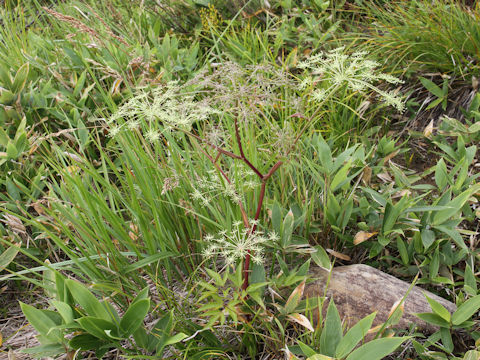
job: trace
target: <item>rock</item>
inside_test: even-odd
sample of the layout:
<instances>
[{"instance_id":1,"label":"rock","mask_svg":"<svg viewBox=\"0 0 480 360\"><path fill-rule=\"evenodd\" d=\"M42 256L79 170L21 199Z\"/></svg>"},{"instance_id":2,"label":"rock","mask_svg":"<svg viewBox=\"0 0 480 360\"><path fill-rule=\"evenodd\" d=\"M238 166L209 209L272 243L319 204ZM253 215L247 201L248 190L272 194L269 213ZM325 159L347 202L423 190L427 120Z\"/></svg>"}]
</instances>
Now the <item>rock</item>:
<instances>
[{"instance_id":1,"label":"rock","mask_svg":"<svg viewBox=\"0 0 480 360\"><path fill-rule=\"evenodd\" d=\"M377 311L377 315L374 321L373 327L386 321L393 305L406 294L410 284L372 267L361 264L354 265L334 267L327 290L327 299L333 298L342 319L349 328L365 316ZM421 320L413 314L432 311L425 297L424 293L441 304L452 314L456 309L455 304L415 285L404 302L404 313L396 328L407 328L413 323L417 325L419 329L429 332L435 332L438 328ZM327 270L318 267L311 269L311 275L314 281L306 285L304 293L305 297L313 297L324 296L325 287L329 274Z\"/></svg>"}]
</instances>

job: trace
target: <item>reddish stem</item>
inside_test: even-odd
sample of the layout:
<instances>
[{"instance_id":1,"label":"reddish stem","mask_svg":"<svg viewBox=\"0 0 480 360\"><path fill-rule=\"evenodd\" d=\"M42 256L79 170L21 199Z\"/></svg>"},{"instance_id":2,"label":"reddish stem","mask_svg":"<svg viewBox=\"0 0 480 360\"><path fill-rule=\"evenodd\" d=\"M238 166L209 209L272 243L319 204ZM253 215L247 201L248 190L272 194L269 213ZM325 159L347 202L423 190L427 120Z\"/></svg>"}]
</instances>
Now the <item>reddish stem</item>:
<instances>
[{"instance_id":1,"label":"reddish stem","mask_svg":"<svg viewBox=\"0 0 480 360\"><path fill-rule=\"evenodd\" d=\"M236 138L239 149L241 159L263 180L263 176L259 170L252 164L250 162L245 156L244 154L239 131L237 118L234 121Z\"/></svg>"}]
</instances>

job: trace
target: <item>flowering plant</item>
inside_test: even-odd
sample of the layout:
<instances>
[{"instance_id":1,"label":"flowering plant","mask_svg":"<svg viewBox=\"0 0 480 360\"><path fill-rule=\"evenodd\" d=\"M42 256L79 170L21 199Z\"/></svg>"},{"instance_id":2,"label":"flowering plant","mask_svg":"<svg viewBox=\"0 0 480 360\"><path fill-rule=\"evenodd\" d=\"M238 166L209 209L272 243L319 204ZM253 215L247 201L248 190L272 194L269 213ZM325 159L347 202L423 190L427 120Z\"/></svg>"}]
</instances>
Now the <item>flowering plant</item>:
<instances>
[{"instance_id":1,"label":"flowering plant","mask_svg":"<svg viewBox=\"0 0 480 360\"><path fill-rule=\"evenodd\" d=\"M144 89L124 104L119 109L108 121L110 136L115 136L124 130L141 132L147 141L153 142L162 140L165 133L184 133L214 167L209 179L199 178L191 195L193 200L207 206L215 193L222 193L239 205L241 221L235 223L230 231L224 230L216 236L208 235L203 239L208 243L203 254L209 256L222 253L228 265L243 260L243 290L249 286L250 261L262 262L265 243L276 240L274 235L266 236L257 230L260 220L269 181L289 157L302 135L318 120L323 105L342 88L361 94L370 91L376 93L385 103L403 111L405 107L400 97L393 92L382 90L376 83L399 84L400 79L375 71L379 64L366 58L366 53L346 54L343 47L328 52L312 56L298 65L298 70L305 70L305 76L298 77L270 65L242 66L232 62L216 65L214 71L202 70L192 79L184 83L172 82L149 91ZM254 209L247 209L244 194L232 176L231 171L241 163L248 172L248 176L242 176L242 181L251 189L258 189ZM255 143L265 133L268 139L268 159L260 160L261 153ZM304 108L312 101L317 103L313 111L308 112ZM271 128L279 130L275 141L269 132ZM265 129L259 119L268 122L270 126Z\"/></svg>"}]
</instances>

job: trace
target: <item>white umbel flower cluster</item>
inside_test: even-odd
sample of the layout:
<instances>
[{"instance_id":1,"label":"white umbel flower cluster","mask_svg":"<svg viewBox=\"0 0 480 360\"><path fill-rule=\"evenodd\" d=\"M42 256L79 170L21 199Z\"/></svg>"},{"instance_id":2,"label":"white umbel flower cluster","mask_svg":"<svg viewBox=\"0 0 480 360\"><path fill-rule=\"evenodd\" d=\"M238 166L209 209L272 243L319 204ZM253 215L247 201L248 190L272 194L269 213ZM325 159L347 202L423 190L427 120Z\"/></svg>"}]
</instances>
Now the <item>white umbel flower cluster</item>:
<instances>
[{"instance_id":1,"label":"white umbel flower cluster","mask_svg":"<svg viewBox=\"0 0 480 360\"><path fill-rule=\"evenodd\" d=\"M385 91L379 88L376 84L381 82L385 82L391 84L401 84L401 80L389 74L384 74L376 69L381 65L377 62L366 58L367 52L356 52L352 54L346 54L343 46L330 51L314 55L304 61L299 63L298 67L302 69L308 69L309 76L300 83L300 88L315 88L318 83L327 84L327 88L316 89L313 93L313 98L318 101L322 101L332 89L344 86L355 92L361 92L374 91L388 105L395 107L398 111L402 112L406 109L403 101L394 91Z\"/></svg>"},{"instance_id":2,"label":"white umbel flower cluster","mask_svg":"<svg viewBox=\"0 0 480 360\"><path fill-rule=\"evenodd\" d=\"M146 91L142 91L137 95L133 97L126 102L109 118L108 123L110 130L110 136L114 137L122 130L133 130L139 128L143 131L145 138L149 141L153 142L158 140L161 136L158 124L162 124L163 129L169 130L174 129L190 130L192 125L196 122L207 120L212 114L216 114L219 112L203 102L199 102L194 99L195 93L189 93L181 86L176 82L169 82L168 84Z\"/></svg>"},{"instance_id":3,"label":"white umbel flower cluster","mask_svg":"<svg viewBox=\"0 0 480 360\"><path fill-rule=\"evenodd\" d=\"M250 251L252 261L258 264L262 264L264 260L264 249L267 244L273 242L278 241L278 236L273 232L266 236L263 232L259 231L251 234L250 229L244 228L242 222L234 222L231 232L224 230L215 235L208 234L203 240L208 244L207 248L203 251L203 255L207 258L218 255L224 258L227 266L236 264L239 261L243 260Z\"/></svg>"}]
</instances>

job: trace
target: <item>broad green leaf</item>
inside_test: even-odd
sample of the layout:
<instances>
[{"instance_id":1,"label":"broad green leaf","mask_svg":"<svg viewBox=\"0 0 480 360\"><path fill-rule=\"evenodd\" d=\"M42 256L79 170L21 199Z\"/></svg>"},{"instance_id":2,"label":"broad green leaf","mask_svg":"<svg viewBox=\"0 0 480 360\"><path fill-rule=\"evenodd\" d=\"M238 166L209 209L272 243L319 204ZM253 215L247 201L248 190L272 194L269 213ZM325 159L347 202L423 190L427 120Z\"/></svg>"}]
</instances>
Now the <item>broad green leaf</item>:
<instances>
[{"instance_id":1,"label":"broad green leaf","mask_svg":"<svg viewBox=\"0 0 480 360\"><path fill-rule=\"evenodd\" d=\"M25 64L21 66L17 72L13 82L12 87L11 89L13 93L17 94L22 91L25 85L28 76L29 70L29 63L25 63Z\"/></svg>"},{"instance_id":2,"label":"broad green leaf","mask_svg":"<svg viewBox=\"0 0 480 360\"><path fill-rule=\"evenodd\" d=\"M6 150L8 159L16 159L18 155L18 153L17 149L15 145L12 141L9 141L7 145L7 149Z\"/></svg>"},{"instance_id":3,"label":"broad green leaf","mask_svg":"<svg viewBox=\"0 0 480 360\"><path fill-rule=\"evenodd\" d=\"M120 322L120 330L122 331L122 335L126 337L130 336L130 335L142 325L144 319L147 314L150 307L150 299L143 299L135 302L131 304L125 313Z\"/></svg>"},{"instance_id":4,"label":"broad green leaf","mask_svg":"<svg viewBox=\"0 0 480 360\"><path fill-rule=\"evenodd\" d=\"M433 313L416 313L415 316L416 316L430 324L431 324L442 327L448 327L451 325L447 321L438 315Z\"/></svg>"},{"instance_id":5,"label":"broad green leaf","mask_svg":"<svg viewBox=\"0 0 480 360\"><path fill-rule=\"evenodd\" d=\"M426 294L424 294L433 312L438 315L445 320L445 321L450 322L451 316L450 312L443 306L439 303L433 299L431 298Z\"/></svg>"},{"instance_id":6,"label":"broad green leaf","mask_svg":"<svg viewBox=\"0 0 480 360\"><path fill-rule=\"evenodd\" d=\"M290 210L287 214L283 222L283 229L282 244L283 248L286 248L289 244L290 246L293 231L294 223L294 216L292 211Z\"/></svg>"},{"instance_id":7,"label":"broad green leaf","mask_svg":"<svg viewBox=\"0 0 480 360\"><path fill-rule=\"evenodd\" d=\"M0 255L0 271L4 270L15 258L20 248L21 244L19 242L18 244L12 245L1 254Z\"/></svg>"},{"instance_id":8,"label":"broad green leaf","mask_svg":"<svg viewBox=\"0 0 480 360\"><path fill-rule=\"evenodd\" d=\"M131 304L131 305L138 301L145 299L148 299L148 297L149 290L148 286L147 286L139 292Z\"/></svg>"},{"instance_id":9,"label":"broad green leaf","mask_svg":"<svg viewBox=\"0 0 480 360\"><path fill-rule=\"evenodd\" d=\"M467 264L464 274L464 287L468 286L471 290L470 289L471 293L469 293L473 296L477 294L477 281L474 272L471 267L471 266Z\"/></svg>"},{"instance_id":10,"label":"broad green leaf","mask_svg":"<svg viewBox=\"0 0 480 360\"><path fill-rule=\"evenodd\" d=\"M272 226L274 231L279 235L281 234L281 229L282 219L281 211L280 207L278 203L274 203L273 207L272 208L272 216L271 214L272 222Z\"/></svg>"},{"instance_id":11,"label":"broad green leaf","mask_svg":"<svg viewBox=\"0 0 480 360\"><path fill-rule=\"evenodd\" d=\"M53 306L57 309L66 324L69 324L74 322L74 314L72 309L69 305L64 302L55 300L52 300L51 302Z\"/></svg>"},{"instance_id":12,"label":"broad green leaf","mask_svg":"<svg viewBox=\"0 0 480 360\"><path fill-rule=\"evenodd\" d=\"M319 136L317 142L317 154L320 160L322 166L328 171L330 171L332 167L333 163L332 157L331 150L329 146L321 136Z\"/></svg>"},{"instance_id":13,"label":"broad green leaf","mask_svg":"<svg viewBox=\"0 0 480 360\"><path fill-rule=\"evenodd\" d=\"M422 77L419 77L420 80L422 84L426 89L437 97L439 98L443 98L445 95L442 89L430 80L427 79Z\"/></svg>"},{"instance_id":14,"label":"broad green leaf","mask_svg":"<svg viewBox=\"0 0 480 360\"><path fill-rule=\"evenodd\" d=\"M421 232L421 238L424 249L428 249L435 241L435 232L429 229L422 229Z\"/></svg>"},{"instance_id":15,"label":"broad green leaf","mask_svg":"<svg viewBox=\"0 0 480 360\"><path fill-rule=\"evenodd\" d=\"M376 312L369 315L362 319L349 330L341 340L336 348L335 357L338 358L343 358L349 354L356 346L366 335L368 331L371 327L373 322L376 315Z\"/></svg>"},{"instance_id":16,"label":"broad green leaf","mask_svg":"<svg viewBox=\"0 0 480 360\"><path fill-rule=\"evenodd\" d=\"M476 184L463 192L455 198L446 204L452 208L444 210L438 212L434 215L432 225L439 225L443 223L452 217L458 214L461 214L461 209L468 200L471 195L480 189L480 184Z\"/></svg>"},{"instance_id":17,"label":"broad green leaf","mask_svg":"<svg viewBox=\"0 0 480 360\"><path fill-rule=\"evenodd\" d=\"M380 360L382 359L397 349L402 343L408 339L408 337L395 337L393 338L382 338L373 340L363 345L351 353L347 358L347 360Z\"/></svg>"},{"instance_id":18,"label":"broad green leaf","mask_svg":"<svg viewBox=\"0 0 480 360\"><path fill-rule=\"evenodd\" d=\"M97 349L106 343L102 340L92 335L88 334L79 334L81 335L74 336L69 342L69 346L74 349L87 350L93 350Z\"/></svg>"},{"instance_id":19,"label":"broad green leaf","mask_svg":"<svg viewBox=\"0 0 480 360\"><path fill-rule=\"evenodd\" d=\"M331 265L330 260L328 255L321 245L318 245L313 248L317 251L311 253L311 257L316 264L321 267L325 269L330 270L331 269Z\"/></svg>"},{"instance_id":20,"label":"broad green leaf","mask_svg":"<svg viewBox=\"0 0 480 360\"><path fill-rule=\"evenodd\" d=\"M80 283L70 279L65 281L65 282L73 297L77 302L85 311L88 315L100 318L106 320L110 320L111 317L107 310L100 302L85 286Z\"/></svg>"},{"instance_id":21,"label":"broad green leaf","mask_svg":"<svg viewBox=\"0 0 480 360\"><path fill-rule=\"evenodd\" d=\"M109 330L112 334L117 332L117 328L112 322L105 320L101 318L89 316L85 316L76 320L80 326L84 330L88 333L100 339L111 340L111 337L105 332Z\"/></svg>"},{"instance_id":22,"label":"broad green leaf","mask_svg":"<svg viewBox=\"0 0 480 360\"><path fill-rule=\"evenodd\" d=\"M444 327L440 328L440 333L442 341L442 343L447 352L451 353L454 350L454 346L451 334L449 328L442 328Z\"/></svg>"},{"instance_id":23,"label":"broad green leaf","mask_svg":"<svg viewBox=\"0 0 480 360\"><path fill-rule=\"evenodd\" d=\"M63 337L60 331L56 330L57 331L49 332L52 328L58 325L42 310L36 308L27 304L20 302L21 309L26 318L29 322L43 337L47 339L51 342L63 342Z\"/></svg>"},{"instance_id":24,"label":"broad green leaf","mask_svg":"<svg viewBox=\"0 0 480 360\"><path fill-rule=\"evenodd\" d=\"M429 275L430 279L436 278L438 275L439 268L440 264L440 260L439 249L437 248L434 253L430 261L429 270Z\"/></svg>"},{"instance_id":25,"label":"broad green leaf","mask_svg":"<svg viewBox=\"0 0 480 360\"><path fill-rule=\"evenodd\" d=\"M168 338L164 344L164 346L172 345L177 343L183 340L188 337L186 334L182 333L178 333L178 334Z\"/></svg>"},{"instance_id":26,"label":"broad green leaf","mask_svg":"<svg viewBox=\"0 0 480 360\"><path fill-rule=\"evenodd\" d=\"M330 356L334 356L337 346L341 340L343 334L341 321L340 316L336 307L334 303L333 299L331 299L328 306L325 321L324 327L321 334L320 343L320 347L321 353Z\"/></svg>"},{"instance_id":27,"label":"broad green leaf","mask_svg":"<svg viewBox=\"0 0 480 360\"><path fill-rule=\"evenodd\" d=\"M469 252L468 248L459 232L456 229L445 226L439 225L434 228L444 233L450 237L455 243L457 245L462 249Z\"/></svg>"},{"instance_id":28,"label":"broad green leaf","mask_svg":"<svg viewBox=\"0 0 480 360\"><path fill-rule=\"evenodd\" d=\"M464 357L463 360L476 360L480 359L480 351L472 350L471 350L467 352Z\"/></svg>"},{"instance_id":29,"label":"broad green leaf","mask_svg":"<svg viewBox=\"0 0 480 360\"><path fill-rule=\"evenodd\" d=\"M404 241L399 236L397 239L397 247L401 258L404 265L408 265L410 260L409 257L408 251Z\"/></svg>"},{"instance_id":30,"label":"broad green leaf","mask_svg":"<svg viewBox=\"0 0 480 360\"><path fill-rule=\"evenodd\" d=\"M472 298L471 298L461 305L460 305L452 316L452 321L453 325L458 325L469 319L475 313L480 309L480 295L478 295Z\"/></svg>"},{"instance_id":31,"label":"broad green leaf","mask_svg":"<svg viewBox=\"0 0 480 360\"><path fill-rule=\"evenodd\" d=\"M302 352L304 356L310 357L316 355L316 351L312 349L312 348L300 341L296 341L298 342L298 345Z\"/></svg>"},{"instance_id":32,"label":"broad green leaf","mask_svg":"<svg viewBox=\"0 0 480 360\"><path fill-rule=\"evenodd\" d=\"M448 183L448 175L446 165L442 157L437 164L435 168L435 181L437 186L441 191Z\"/></svg>"},{"instance_id":33,"label":"broad green leaf","mask_svg":"<svg viewBox=\"0 0 480 360\"><path fill-rule=\"evenodd\" d=\"M17 96L17 95L8 90L4 89L0 90L0 104L3 105L11 105L15 100Z\"/></svg>"},{"instance_id":34,"label":"broad green leaf","mask_svg":"<svg viewBox=\"0 0 480 360\"><path fill-rule=\"evenodd\" d=\"M348 161L336 174L333 179L331 183L330 187L333 192L337 190L337 188L341 186L347 179L348 173L350 169L351 165L351 161Z\"/></svg>"},{"instance_id":35,"label":"broad green leaf","mask_svg":"<svg viewBox=\"0 0 480 360\"><path fill-rule=\"evenodd\" d=\"M0 125L0 145L6 148L8 144L10 139L7 134Z\"/></svg>"},{"instance_id":36,"label":"broad green leaf","mask_svg":"<svg viewBox=\"0 0 480 360\"><path fill-rule=\"evenodd\" d=\"M65 349L64 345L57 343L53 343L55 344L47 344L36 346L31 348L19 350L22 353L33 355L36 358L41 358L46 359L44 358L54 357L60 354L65 353Z\"/></svg>"},{"instance_id":37,"label":"broad green leaf","mask_svg":"<svg viewBox=\"0 0 480 360\"><path fill-rule=\"evenodd\" d=\"M325 355L319 354L315 354L315 355L308 357L307 360L334 360L334 358Z\"/></svg>"}]
</instances>

